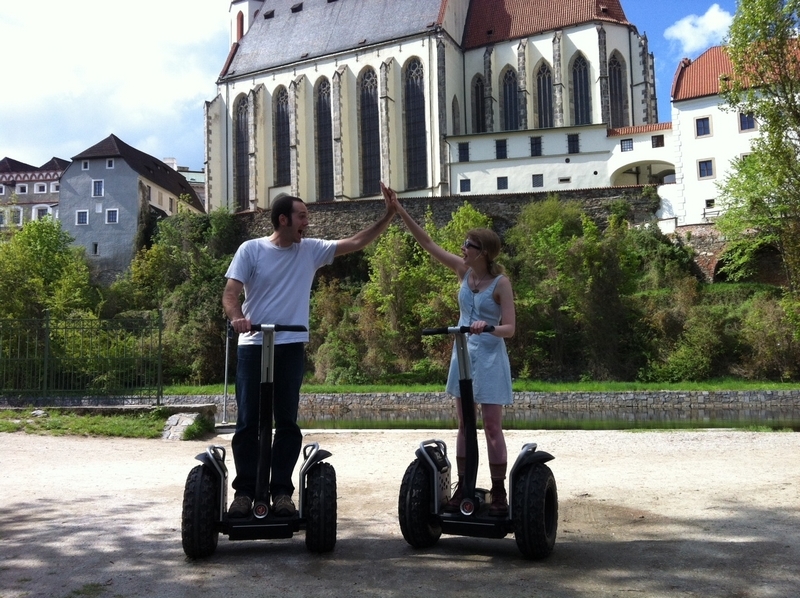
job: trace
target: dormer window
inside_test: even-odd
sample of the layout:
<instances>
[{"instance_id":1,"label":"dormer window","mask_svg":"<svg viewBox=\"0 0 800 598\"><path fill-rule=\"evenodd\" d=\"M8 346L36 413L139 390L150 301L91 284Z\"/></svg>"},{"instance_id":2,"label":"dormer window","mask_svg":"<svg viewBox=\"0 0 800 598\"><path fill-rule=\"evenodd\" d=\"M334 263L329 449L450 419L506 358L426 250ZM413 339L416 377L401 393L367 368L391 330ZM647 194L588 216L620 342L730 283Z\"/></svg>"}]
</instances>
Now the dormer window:
<instances>
[{"instance_id":1,"label":"dormer window","mask_svg":"<svg viewBox=\"0 0 800 598\"><path fill-rule=\"evenodd\" d=\"M302 11L303 7L303 3L302 2L296 4L291 7L291 12L294 13L298 13Z\"/></svg>"},{"instance_id":2,"label":"dormer window","mask_svg":"<svg viewBox=\"0 0 800 598\"><path fill-rule=\"evenodd\" d=\"M272 19L274 16L274 10L269 10L264 13L264 19Z\"/></svg>"}]
</instances>

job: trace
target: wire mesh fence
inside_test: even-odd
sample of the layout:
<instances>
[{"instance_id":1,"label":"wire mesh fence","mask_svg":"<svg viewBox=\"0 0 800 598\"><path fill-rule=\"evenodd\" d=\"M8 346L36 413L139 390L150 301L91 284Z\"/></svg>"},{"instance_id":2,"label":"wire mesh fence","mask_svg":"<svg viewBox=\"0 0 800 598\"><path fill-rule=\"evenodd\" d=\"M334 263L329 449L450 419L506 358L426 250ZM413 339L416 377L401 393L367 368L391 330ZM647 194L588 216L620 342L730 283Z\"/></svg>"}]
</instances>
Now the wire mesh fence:
<instances>
[{"instance_id":1,"label":"wire mesh fence","mask_svg":"<svg viewBox=\"0 0 800 598\"><path fill-rule=\"evenodd\" d=\"M0 319L0 403L11 405L97 405L160 404L162 396L162 321L160 312L148 312L134 318L101 320L91 318L69 319Z\"/></svg>"}]
</instances>

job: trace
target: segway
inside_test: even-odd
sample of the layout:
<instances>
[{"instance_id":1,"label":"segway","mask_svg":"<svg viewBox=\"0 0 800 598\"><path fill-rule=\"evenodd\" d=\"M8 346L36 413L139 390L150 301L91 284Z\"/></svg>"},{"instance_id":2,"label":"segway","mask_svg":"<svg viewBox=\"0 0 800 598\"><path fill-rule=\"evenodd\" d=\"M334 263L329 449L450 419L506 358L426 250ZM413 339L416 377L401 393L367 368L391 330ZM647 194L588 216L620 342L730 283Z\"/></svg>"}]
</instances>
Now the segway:
<instances>
[{"instance_id":1,"label":"segway","mask_svg":"<svg viewBox=\"0 0 800 598\"><path fill-rule=\"evenodd\" d=\"M490 516L491 492L476 486L478 463L477 429L470 360L465 336L470 330L469 326L424 329L422 335L454 334L455 339L466 444L466 463L462 488L463 498L458 513L445 512L445 506L451 498L451 468L446 445L442 440L431 439L421 443L415 453L416 459L408 466L401 484L398 505L399 524L404 538L413 548L426 548L434 545L443 534L500 539L513 532L519 549L527 559L541 559L550 555L555 545L558 516L558 502L555 478L546 463L555 457L538 449L535 443L525 443L509 474L509 509L506 517ZM486 326L485 333L494 330L494 326Z\"/></svg>"},{"instance_id":2,"label":"segway","mask_svg":"<svg viewBox=\"0 0 800 598\"><path fill-rule=\"evenodd\" d=\"M210 556L216 549L220 532L232 540L245 540L291 538L297 531L306 530L305 542L309 551L321 553L333 550L336 540L337 495L335 471L332 465L323 461L332 454L321 449L316 441L303 447L304 462L299 473L299 503L297 513L291 517L278 517L272 513L269 504L269 478L272 448L274 357L275 333L283 331L306 331L306 326L265 324L252 326L252 331L261 331L263 335L260 394L259 455L254 502L250 515L244 518L229 518L227 514L228 471L225 462L226 452L223 446L213 445L195 458L202 463L193 468L188 475L184 492L181 527L182 543L185 554L192 559Z\"/></svg>"}]
</instances>

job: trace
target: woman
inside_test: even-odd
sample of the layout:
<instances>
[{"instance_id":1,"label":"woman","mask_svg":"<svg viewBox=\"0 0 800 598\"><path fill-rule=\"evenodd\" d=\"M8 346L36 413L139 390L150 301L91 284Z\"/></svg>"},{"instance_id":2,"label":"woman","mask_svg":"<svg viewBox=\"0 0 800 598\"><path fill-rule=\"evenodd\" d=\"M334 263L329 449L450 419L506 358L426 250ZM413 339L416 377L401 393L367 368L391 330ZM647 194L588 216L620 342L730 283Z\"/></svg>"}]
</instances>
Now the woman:
<instances>
[{"instance_id":1,"label":"woman","mask_svg":"<svg viewBox=\"0 0 800 598\"><path fill-rule=\"evenodd\" d=\"M515 311L512 287L501 266L494 261L500 252L501 244L497 233L484 228L470 230L461 248L461 255L452 254L438 246L425 231L401 206L394 191L381 184L382 191L387 202L397 206L397 212L419 244L438 261L455 272L460 283L458 298L460 311L459 326L470 325L468 348L472 367L474 400L481 408L488 451L492 499L489 512L492 516L506 516L508 511L507 495L504 483L507 469L507 450L502 428L502 406L512 404L510 367L504 339L512 337L515 331ZM455 397L459 425L456 448L458 483L452 498L445 507L445 511L454 512L459 511L466 461L466 443L460 394L458 365L454 348L451 361L446 390ZM496 326L492 333L483 333L485 326Z\"/></svg>"}]
</instances>

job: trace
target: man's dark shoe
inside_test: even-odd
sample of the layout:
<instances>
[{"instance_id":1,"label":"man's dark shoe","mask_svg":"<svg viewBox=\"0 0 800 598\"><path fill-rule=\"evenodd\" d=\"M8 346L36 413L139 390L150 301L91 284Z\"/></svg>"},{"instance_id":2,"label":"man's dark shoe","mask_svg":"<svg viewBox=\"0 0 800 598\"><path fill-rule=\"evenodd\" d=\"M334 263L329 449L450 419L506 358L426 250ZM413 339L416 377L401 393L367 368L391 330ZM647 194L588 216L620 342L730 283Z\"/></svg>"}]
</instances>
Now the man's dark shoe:
<instances>
[{"instance_id":1,"label":"man's dark shoe","mask_svg":"<svg viewBox=\"0 0 800 598\"><path fill-rule=\"evenodd\" d=\"M494 490L492 490L492 502L489 508L489 515L493 517L506 517L508 514L508 507L507 494L505 488Z\"/></svg>"},{"instance_id":2,"label":"man's dark shoe","mask_svg":"<svg viewBox=\"0 0 800 598\"><path fill-rule=\"evenodd\" d=\"M275 498L273 504L273 510L276 515L282 517L289 517L295 515L296 511L296 508L290 496L286 495L280 495Z\"/></svg>"},{"instance_id":3,"label":"man's dark shoe","mask_svg":"<svg viewBox=\"0 0 800 598\"><path fill-rule=\"evenodd\" d=\"M460 506L463 499L463 495L462 488L460 480L456 486L455 490L450 500L445 504L444 511L448 513L455 513L460 512Z\"/></svg>"},{"instance_id":4,"label":"man's dark shoe","mask_svg":"<svg viewBox=\"0 0 800 598\"><path fill-rule=\"evenodd\" d=\"M235 497L228 511L228 516L232 518L244 518L250 515L252 507L252 499L244 494L239 496Z\"/></svg>"}]
</instances>

